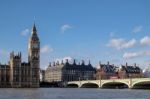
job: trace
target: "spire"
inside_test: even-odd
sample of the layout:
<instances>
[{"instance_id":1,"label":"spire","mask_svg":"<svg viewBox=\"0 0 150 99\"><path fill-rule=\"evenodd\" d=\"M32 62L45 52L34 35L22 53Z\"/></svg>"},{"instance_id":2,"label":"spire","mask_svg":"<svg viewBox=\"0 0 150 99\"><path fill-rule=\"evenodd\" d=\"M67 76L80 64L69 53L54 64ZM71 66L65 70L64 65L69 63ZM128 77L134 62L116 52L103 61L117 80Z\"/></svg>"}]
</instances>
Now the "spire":
<instances>
[{"instance_id":1,"label":"spire","mask_svg":"<svg viewBox=\"0 0 150 99\"><path fill-rule=\"evenodd\" d=\"M32 32L31 39L35 41L38 41L39 39L37 33L37 31L35 23L34 24L32 28Z\"/></svg>"},{"instance_id":2,"label":"spire","mask_svg":"<svg viewBox=\"0 0 150 99\"><path fill-rule=\"evenodd\" d=\"M76 60L74 59L73 65L76 65Z\"/></svg>"},{"instance_id":3,"label":"spire","mask_svg":"<svg viewBox=\"0 0 150 99\"><path fill-rule=\"evenodd\" d=\"M91 66L91 63L89 59L89 64L87 65Z\"/></svg>"},{"instance_id":4,"label":"spire","mask_svg":"<svg viewBox=\"0 0 150 99\"><path fill-rule=\"evenodd\" d=\"M36 32L37 30L36 31L35 21L33 27L32 31Z\"/></svg>"},{"instance_id":5,"label":"spire","mask_svg":"<svg viewBox=\"0 0 150 99\"><path fill-rule=\"evenodd\" d=\"M61 65L64 65L63 59L61 62Z\"/></svg>"},{"instance_id":6,"label":"spire","mask_svg":"<svg viewBox=\"0 0 150 99\"><path fill-rule=\"evenodd\" d=\"M101 66L101 61L99 61L99 66Z\"/></svg>"}]
</instances>

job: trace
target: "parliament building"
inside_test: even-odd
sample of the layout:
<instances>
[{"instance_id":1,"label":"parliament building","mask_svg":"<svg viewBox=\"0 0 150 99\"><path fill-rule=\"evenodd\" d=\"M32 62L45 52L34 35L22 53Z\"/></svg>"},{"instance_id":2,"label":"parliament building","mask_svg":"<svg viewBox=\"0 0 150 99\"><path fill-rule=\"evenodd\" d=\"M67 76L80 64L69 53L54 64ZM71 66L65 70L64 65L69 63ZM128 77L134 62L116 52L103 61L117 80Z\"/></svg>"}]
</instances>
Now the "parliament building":
<instances>
[{"instance_id":1,"label":"parliament building","mask_svg":"<svg viewBox=\"0 0 150 99\"><path fill-rule=\"evenodd\" d=\"M10 53L10 59L8 63L9 64L1 64L0 62L0 87L3 88L38 88L39 86L40 77L39 79L40 60L40 42L39 38L37 34L37 30L35 24L34 25L32 29L32 34L30 38L29 37L28 52L28 62L22 62L22 56L21 52L20 52L16 54L13 52Z\"/></svg>"}]
</instances>

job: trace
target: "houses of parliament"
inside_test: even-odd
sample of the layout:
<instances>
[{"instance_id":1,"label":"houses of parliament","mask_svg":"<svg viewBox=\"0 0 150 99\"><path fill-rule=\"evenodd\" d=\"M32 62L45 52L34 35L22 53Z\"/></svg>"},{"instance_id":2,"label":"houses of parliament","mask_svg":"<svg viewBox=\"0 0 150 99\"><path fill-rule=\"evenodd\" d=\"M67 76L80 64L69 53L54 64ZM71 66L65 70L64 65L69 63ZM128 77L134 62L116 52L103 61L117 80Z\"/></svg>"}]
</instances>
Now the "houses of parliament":
<instances>
[{"instance_id":1,"label":"houses of parliament","mask_svg":"<svg viewBox=\"0 0 150 99\"><path fill-rule=\"evenodd\" d=\"M21 52L20 52L16 54L13 52L10 53L10 59L8 63L9 64L0 64L0 87L3 88L38 88L39 86L39 78L40 60L40 41L38 36L37 31L35 24L34 25L32 29L31 37L29 38L28 49L28 62L22 62L22 56Z\"/></svg>"}]
</instances>

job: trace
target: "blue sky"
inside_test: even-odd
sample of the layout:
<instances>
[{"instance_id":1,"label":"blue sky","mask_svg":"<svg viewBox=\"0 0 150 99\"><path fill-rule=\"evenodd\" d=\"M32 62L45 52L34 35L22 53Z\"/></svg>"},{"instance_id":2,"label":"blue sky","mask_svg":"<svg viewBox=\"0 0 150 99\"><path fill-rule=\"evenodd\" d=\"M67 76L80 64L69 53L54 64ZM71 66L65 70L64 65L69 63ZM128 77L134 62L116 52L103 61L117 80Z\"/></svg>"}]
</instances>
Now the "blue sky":
<instances>
[{"instance_id":1,"label":"blue sky","mask_svg":"<svg viewBox=\"0 0 150 99\"><path fill-rule=\"evenodd\" d=\"M83 59L88 63L89 58L93 65L97 66L98 62L106 63L108 61L113 64L119 65L127 62L132 65L136 62L136 63L142 67L149 66L150 62L150 9L150 0L10 0L1 0L0 3L0 63L6 63L9 59L9 54L13 49L16 53L20 50L23 54L23 61L27 61L27 47L28 41L30 34L34 21L35 21L41 42L41 67L46 68L48 63L57 60L65 59L67 58L72 59L76 58L79 62Z\"/></svg>"}]
</instances>

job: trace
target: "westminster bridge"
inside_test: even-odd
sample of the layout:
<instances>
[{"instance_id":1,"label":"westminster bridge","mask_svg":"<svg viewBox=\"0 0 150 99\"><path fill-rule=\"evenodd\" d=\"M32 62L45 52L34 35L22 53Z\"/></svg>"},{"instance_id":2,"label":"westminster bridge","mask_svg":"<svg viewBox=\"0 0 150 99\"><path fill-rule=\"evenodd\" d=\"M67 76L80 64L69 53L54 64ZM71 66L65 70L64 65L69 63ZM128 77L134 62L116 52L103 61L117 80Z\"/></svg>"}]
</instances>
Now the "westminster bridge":
<instances>
[{"instance_id":1,"label":"westminster bridge","mask_svg":"<svg viewBox=\"0 0 150 99\"><path fill-rule=\"evenodd\" d=\"M82 88L124 88L139 89L150 89L150 78L132 78L128 79L115 79L101 80L102 79L98 80L92 80L76 81L72 81L67 83L67 87L73 87L77 88L75 87Z\"/></svg>"}]
</instances>

